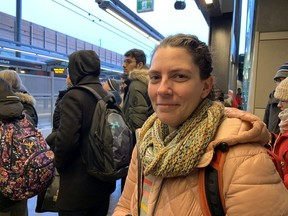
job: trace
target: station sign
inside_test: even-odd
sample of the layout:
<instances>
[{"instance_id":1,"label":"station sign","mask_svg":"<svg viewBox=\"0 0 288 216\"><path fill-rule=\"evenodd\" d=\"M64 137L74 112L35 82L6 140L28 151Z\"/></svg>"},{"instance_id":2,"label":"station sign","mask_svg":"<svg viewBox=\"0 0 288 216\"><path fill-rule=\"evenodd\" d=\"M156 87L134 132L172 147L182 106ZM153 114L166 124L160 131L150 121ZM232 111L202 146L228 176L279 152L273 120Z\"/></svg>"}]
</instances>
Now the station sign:
<instances>
[{"instance_id":1,"label":"station sign","mask_svg":"<svg viewBox=\"0 0 288 216\"><path fill-rule=\"evenodd\" d=\"M53 68L54 73L57 74L61 74L65 73L65 68Z\"/></svg>"},{"instance_id":2,"label":"station sign","mask_svg":"<svg viewBox=\"0 0 288 216\"><path fill-rule=\"evenodd\" d=\"M19 58L19 60L7 58L1 56L0 59L0 65L8 66L13 67L17 67L29 69L36 69L41 70L43 69L43 65L42 64L38 64L31 61L31 62L23 60L24 59Z\"/></svg>"},{"instance_id":3,"label":"station sign","mask_svg":"<svg viewBox=\"0 0 288 216\"><path fill-rule=\"evenodd\" d=\"M149 12L154 10L154 0L137 0L137 12L140 13L145 12Z\"/></svg>"}]
</instances>

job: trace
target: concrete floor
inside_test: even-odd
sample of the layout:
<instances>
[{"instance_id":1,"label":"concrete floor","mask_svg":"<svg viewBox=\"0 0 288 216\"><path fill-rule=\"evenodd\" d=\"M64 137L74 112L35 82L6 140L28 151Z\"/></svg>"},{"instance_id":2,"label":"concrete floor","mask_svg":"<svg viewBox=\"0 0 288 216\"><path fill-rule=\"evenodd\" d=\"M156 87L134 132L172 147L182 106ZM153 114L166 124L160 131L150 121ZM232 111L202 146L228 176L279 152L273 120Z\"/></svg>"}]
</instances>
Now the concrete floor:
<instances>
[{"instance_id":1,"label":"concrete floor","mask_svg":"<svg viewBox=\"0 0 288 216\"><path fill-rule=\"evenodd\" d=\"M110 199L110 203L109 212L108 212L107 216L111 216L116 205L121 195L121 180L118 180L116 184L116 189L112 195L111 195ZM28 200L28 208L29 216L58 216L58 213L46 212L48 213L36 213L35 210L37 197L36 196Z\"/></svg>"}]
</instances>

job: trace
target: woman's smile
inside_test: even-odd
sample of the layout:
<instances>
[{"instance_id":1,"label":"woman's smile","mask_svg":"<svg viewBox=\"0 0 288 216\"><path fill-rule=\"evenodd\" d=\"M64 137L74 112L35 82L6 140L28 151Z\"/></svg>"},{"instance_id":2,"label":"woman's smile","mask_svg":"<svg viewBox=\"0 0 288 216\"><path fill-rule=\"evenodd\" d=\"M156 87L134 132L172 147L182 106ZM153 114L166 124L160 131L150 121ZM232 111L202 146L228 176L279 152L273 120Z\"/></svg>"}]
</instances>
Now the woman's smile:
<instances>
[{"instance_id":1,"label":"woman's smile","mask_svg":"<svg viewBox=\"0 0 288 216\"><path fill-rule=\"evenodd\" d=\"M179 104L165 103L157 103L157 111L164 112L169 112L173 111L179 107Z\"/></svg>"}]
</instances>

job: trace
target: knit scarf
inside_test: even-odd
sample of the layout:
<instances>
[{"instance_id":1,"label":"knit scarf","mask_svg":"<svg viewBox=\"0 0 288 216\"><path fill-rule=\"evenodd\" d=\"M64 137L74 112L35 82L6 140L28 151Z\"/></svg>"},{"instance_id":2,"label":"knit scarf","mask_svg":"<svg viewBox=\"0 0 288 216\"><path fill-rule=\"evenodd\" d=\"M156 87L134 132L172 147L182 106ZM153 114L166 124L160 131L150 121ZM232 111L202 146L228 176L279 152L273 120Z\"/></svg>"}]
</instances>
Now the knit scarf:
<instances>
[{"instance_id":1,"label":"knit scarf","mask_svg":"<svg viewBox=\"0 0 288 216\"><path fill-rule=\"evenodd\" d=\"M139 138L140 153L142 160L144 172L144 175L153 174L151 175L162 177L167 177L184 176L190 173L197 165L205 152L207 147L214 135L220 123L224 117L224 106L217 102L213 102L206 98L196 109L186 121L176 130L169 134L168 126L162 123L155 113L146 121L142 128Z\"/></svg>"}]
</instances>

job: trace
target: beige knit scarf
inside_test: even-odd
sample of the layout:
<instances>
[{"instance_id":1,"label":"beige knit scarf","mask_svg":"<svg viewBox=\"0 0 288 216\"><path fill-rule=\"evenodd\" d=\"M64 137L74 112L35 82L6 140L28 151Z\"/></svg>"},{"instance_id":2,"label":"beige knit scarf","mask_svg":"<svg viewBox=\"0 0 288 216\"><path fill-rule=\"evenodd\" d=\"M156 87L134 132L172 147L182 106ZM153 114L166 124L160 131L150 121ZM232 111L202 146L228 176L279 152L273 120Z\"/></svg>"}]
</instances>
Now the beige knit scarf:
<instances>
[{"instance_id":1,"label":"beige knit scarf","mask_svg":"<svg viewBox=\"0 0 288 216\"><path fill-rule=\"evenodd\" d=\"M140 153L142 160L144 172L145 175L151 174L155 176L167 177L184 176L190 173L198 163L205 152L208 145L215 133L218 126L224 117L224 106L217 102L213 102L208 99L205 99L192 114L190 118L185 121L178 129L169 134L168 127L169 126L162 124L155 113L147 120L143 126L139 139Z\"/></svg>"}]
</instances>

